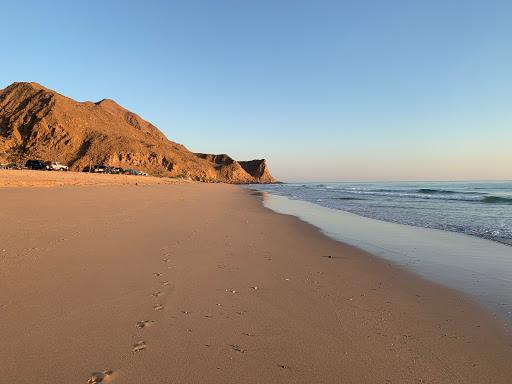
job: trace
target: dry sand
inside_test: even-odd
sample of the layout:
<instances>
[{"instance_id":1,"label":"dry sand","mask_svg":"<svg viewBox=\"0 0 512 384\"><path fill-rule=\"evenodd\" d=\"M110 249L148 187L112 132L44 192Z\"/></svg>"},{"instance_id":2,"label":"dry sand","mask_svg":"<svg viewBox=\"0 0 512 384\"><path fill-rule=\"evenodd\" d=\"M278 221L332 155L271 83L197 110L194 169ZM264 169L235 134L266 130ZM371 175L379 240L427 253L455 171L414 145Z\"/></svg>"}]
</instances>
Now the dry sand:
<instances>
[{"instance_id":1,"label":"dry sand","mask_svg":"<svg viewBox=\"0 0 512 384\"><path fill-rule=\"evenodd\" d=\"M261 207L258 198L238 186L185 183L174 185L118 186L47 188L5 188L0 190L0 383L87 383L94 371L113 370L102 382L125 383L512 383L512 338L497 320L458 293L433 285L359 250L328 239L313 228L292 217L275 214Z\"/></svg>"},{"instance_id":2,"label":"dry sand","mask_svg":"<svg viewBox=\"0 0 512 384\"><path fill-rule=\"evenodd\" d=\"M173 184L187 182L183 179L171 178L163 178L148 176L102 174L79 172L61 172L55 171L51 172L43 171L21 170L0 170L0 188L4 187L47 187L70 186L99 185L143 185L166 184Z\"/></svg>"}]
</instances>

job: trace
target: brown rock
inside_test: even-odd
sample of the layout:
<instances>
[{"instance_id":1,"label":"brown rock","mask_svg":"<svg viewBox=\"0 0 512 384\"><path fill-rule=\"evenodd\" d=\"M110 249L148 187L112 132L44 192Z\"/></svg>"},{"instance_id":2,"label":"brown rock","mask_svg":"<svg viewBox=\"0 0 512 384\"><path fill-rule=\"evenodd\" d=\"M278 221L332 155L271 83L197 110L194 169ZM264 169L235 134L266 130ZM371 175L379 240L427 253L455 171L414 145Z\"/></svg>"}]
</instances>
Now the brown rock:
<instances>
[{"instance_id":1,"label":"brown rock","mask_svg":"<svg viewBox=\"0 0 512 384\"><path fill-rule=\"evenodd\" d=\"M195 154L182 145L168 140L160 130L134 113L127 110L111 100L105 99L98 102L78 102L59 94L36 83L15 83L0 91L0 162L11 161L23 163L29 158L38 158L49 161L57 161L68 164L72 170L79 171L91 165L102 164L127 168L134 168L157 176L186 177L203 181L217 181L233 183L264 183L275 182L269 172L264 160L238 162L226 155L217 155Z\"/></svg>"},{"instance_id":2,"label":"brown rock","mask_svg":"<svg viewBox=\"0 0 512 384\"><path fill-rule=\"evenodd\" d=\"M269 171L265 160L239 161L237 162L227 155L223 154L218 155L197 153L196 155L201 158L211 162L224 179L229 179L233 178L239 180L240 183L274 183L278 181L272 177Z\"/></svg>"}]
</instances>

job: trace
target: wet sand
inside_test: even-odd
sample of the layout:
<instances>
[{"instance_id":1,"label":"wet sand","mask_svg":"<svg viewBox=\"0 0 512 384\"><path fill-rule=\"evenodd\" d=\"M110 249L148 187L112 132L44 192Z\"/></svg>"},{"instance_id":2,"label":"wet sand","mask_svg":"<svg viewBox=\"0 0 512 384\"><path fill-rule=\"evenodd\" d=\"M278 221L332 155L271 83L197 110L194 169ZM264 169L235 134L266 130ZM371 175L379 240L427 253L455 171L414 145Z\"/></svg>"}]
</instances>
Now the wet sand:
<instances>
[{"instance_id":1,"label":"wet sand","mask_svg":"<svg viewBox=\"0 0 512 384\"><path fill-rule=\"evenodd\" d=\"M263 205L276 212L293 215L305 222L313 225L333 239L358 247L370 253L423 277L428 280L462 292L480 303L512 325L512 246L460 233L405 225L368 218L344 211L324 207L308 202L290 199L286 197L263 193Z\"/></svg>"},{"instance_id":2,"label":"wet sand","mask_svg":"<svg viewBox=\"0 0 512 384\"><path fill-rule=\"evenodd\" d=\"M262 207L258 197L237 186L187 183L172 185L81 186L53 188L0 188L0 341L0 383L84 383L91 382L142 383L511 383L512 338L500 322L461 294L427 282L369 254L330 239L294 217L276 214ZM105 376L99 373L93 381L92 372L113 371Z\"/></svg>"}]
</instances>

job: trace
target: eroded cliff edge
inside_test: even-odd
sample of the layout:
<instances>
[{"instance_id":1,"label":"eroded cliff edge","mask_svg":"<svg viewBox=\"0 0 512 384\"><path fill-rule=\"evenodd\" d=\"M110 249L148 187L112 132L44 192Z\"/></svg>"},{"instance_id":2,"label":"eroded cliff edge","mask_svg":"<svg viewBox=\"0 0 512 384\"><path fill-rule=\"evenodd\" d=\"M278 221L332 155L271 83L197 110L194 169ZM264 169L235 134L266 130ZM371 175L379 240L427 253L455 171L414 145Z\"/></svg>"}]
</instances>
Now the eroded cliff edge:
<instances>
[{"instance_id":1,"label":"eroded cliff edge","mask_svg":"<svg viewBox=\"0 0 512 384\"><path fill-rule=\"evenodd\" d=\"M156 127L136 114L122 107L112 100L106 99L96 102L78 102L35 83L15 83L0 91L0 161L14 161L22 164L27 158L35 158L66 163L72 170L79 171L92 164L105 164L127 168L135 168L158 176L189 177L196 180L235 183L269 183L277 181L271 176L265 160L237 161L226 155L197 154L190 151L184 146L170 140Z\"/></svg>"}]
</instances>

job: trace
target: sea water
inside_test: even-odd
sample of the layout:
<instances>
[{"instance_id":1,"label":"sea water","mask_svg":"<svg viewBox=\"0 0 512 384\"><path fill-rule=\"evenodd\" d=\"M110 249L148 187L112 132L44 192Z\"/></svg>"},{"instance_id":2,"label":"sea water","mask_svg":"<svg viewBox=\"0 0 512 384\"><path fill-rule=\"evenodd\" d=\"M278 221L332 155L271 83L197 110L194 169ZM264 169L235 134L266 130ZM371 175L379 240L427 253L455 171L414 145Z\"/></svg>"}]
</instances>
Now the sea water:
<instances>
[{"instance_id":1,"label":"sea water","mask_svg":"<svg viewBox=\"0 0 512 384\"><path fill-rule=\"evenodd\" d=\"M512 245L512 182L424 182L364 183L307 183L260 185L253 188L293 199L306 201L326 207L349 212L362 216L395 223L462 233Z\"/></svg>"}]
</instances>

